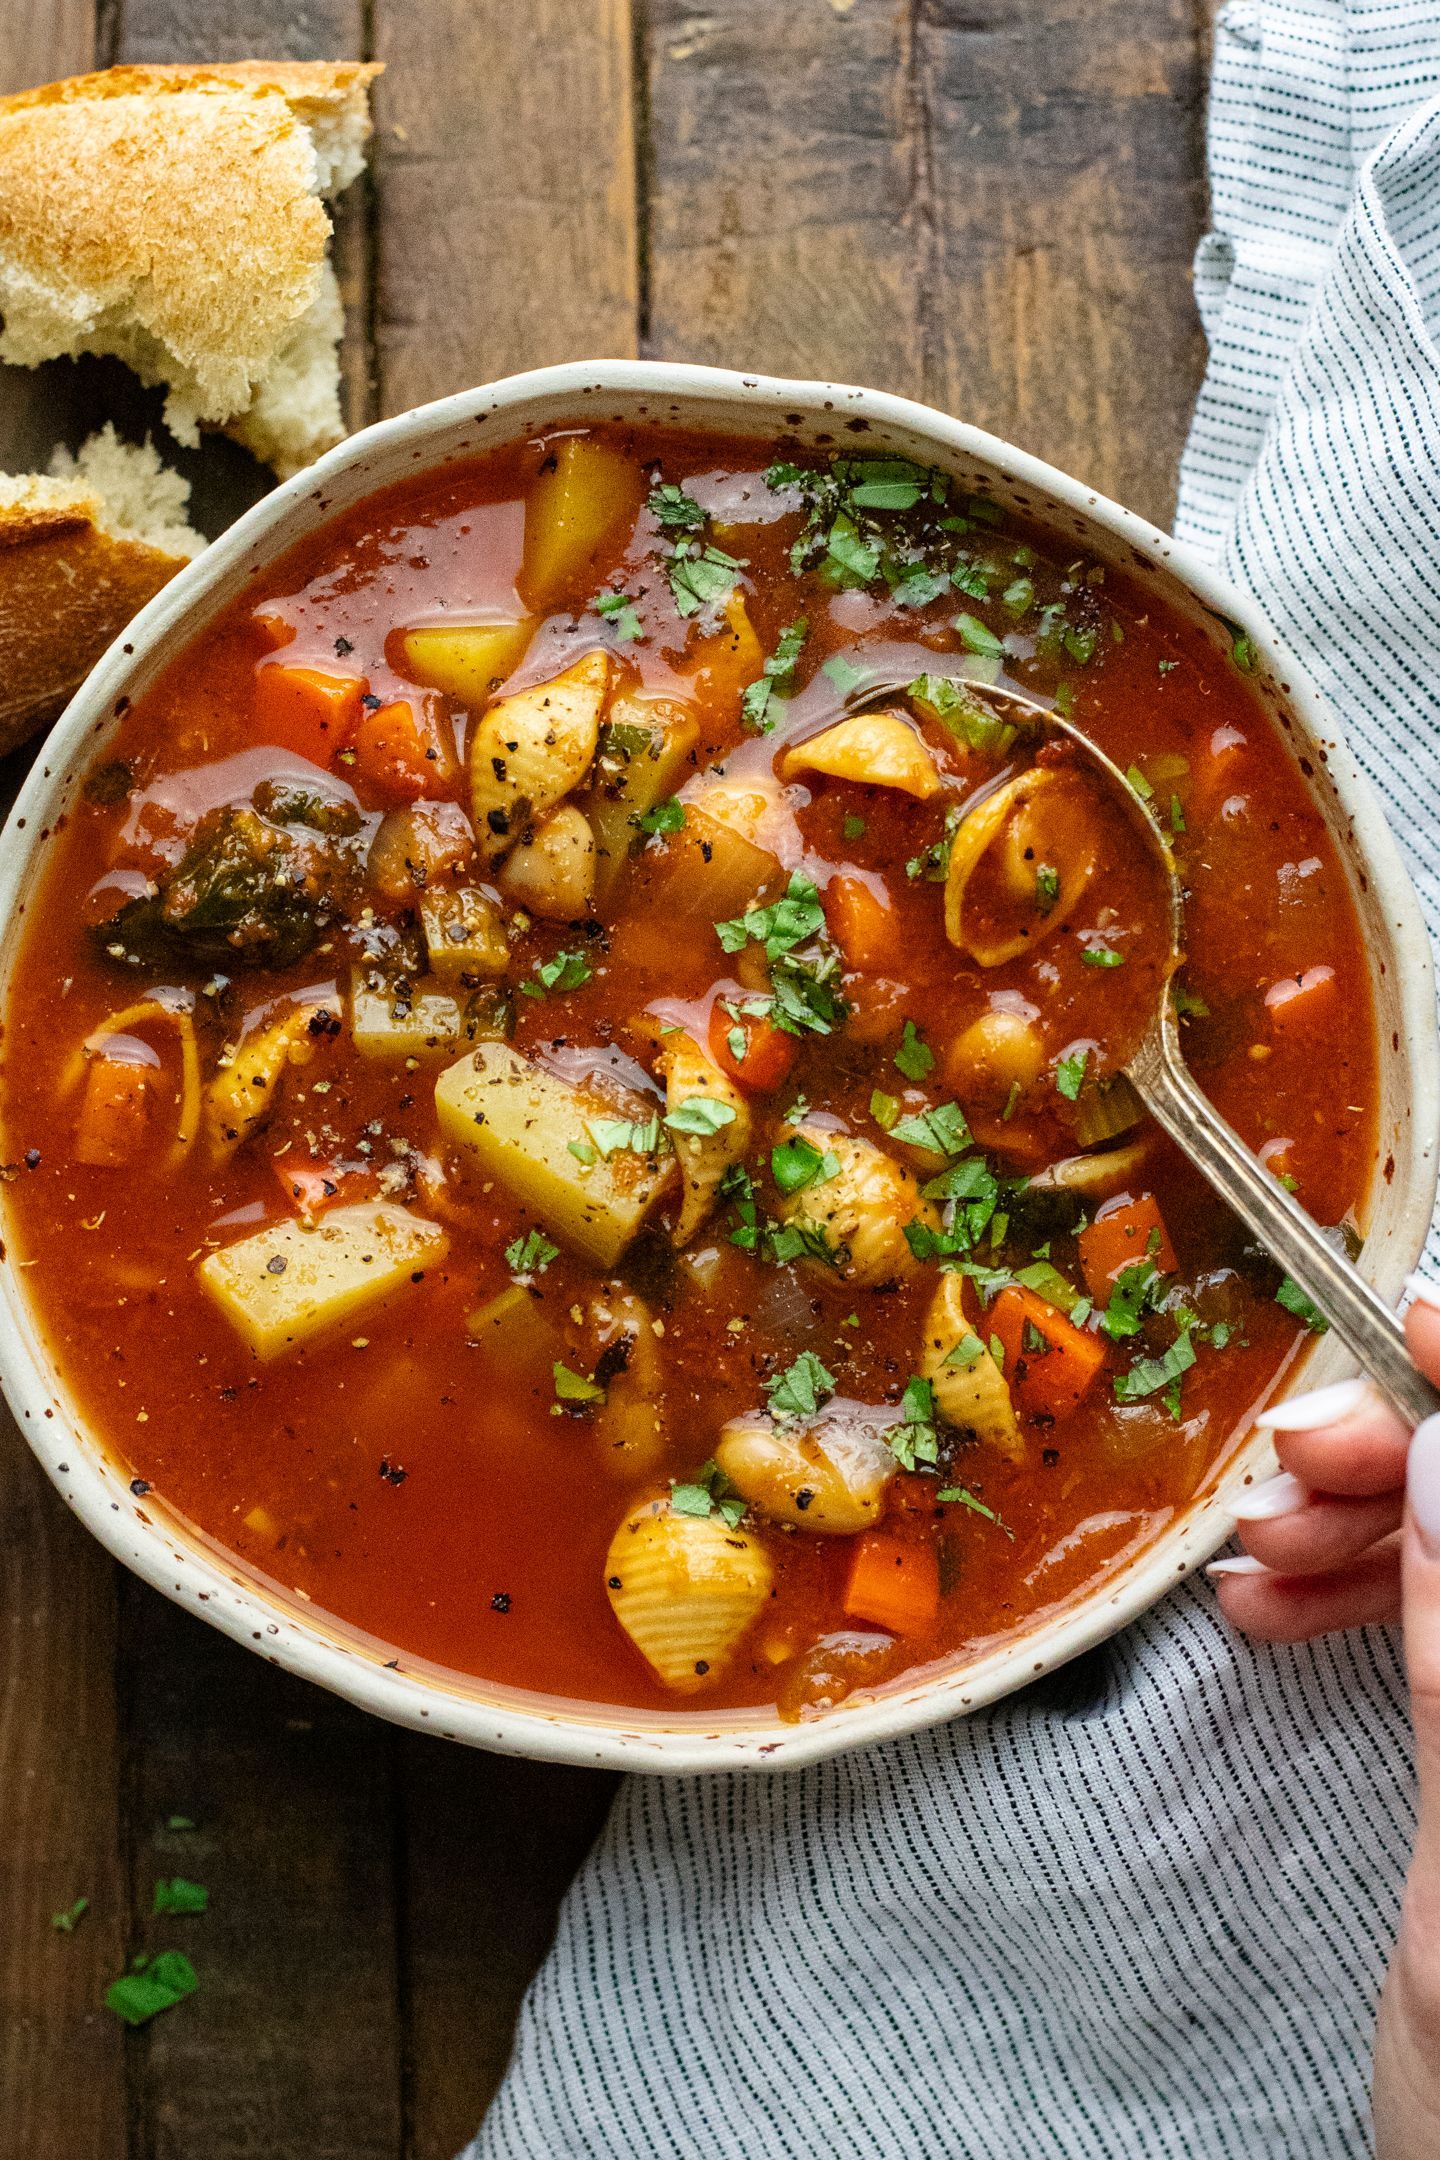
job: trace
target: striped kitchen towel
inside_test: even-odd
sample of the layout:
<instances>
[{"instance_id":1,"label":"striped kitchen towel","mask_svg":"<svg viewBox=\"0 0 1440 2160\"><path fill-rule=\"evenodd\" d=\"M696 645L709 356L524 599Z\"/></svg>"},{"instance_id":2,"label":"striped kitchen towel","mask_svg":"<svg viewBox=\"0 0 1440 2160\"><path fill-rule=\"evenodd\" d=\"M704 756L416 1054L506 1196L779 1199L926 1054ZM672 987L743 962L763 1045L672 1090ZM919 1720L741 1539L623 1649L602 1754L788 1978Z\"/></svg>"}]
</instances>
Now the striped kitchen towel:
<instances>
[{"instance_id":1,"label":"striped kitchen towel","mask_svg":"<svg viewBox=\"0 0 1440 2160\"><path fill-rule=\"evenodd\" d=\"M1378 1630L1290 1649L1253 1648L1227 1633L1205 1583L1187 1585L1125 1635L1021 1697L945 1729L787 1776L629 1782L564 1908L556 1947L527 1998L510 2072L472 2152L474 2159L775 2160L1353 2160L1369 2150L1367 2083L1372 2025L1414 1822L1404 1685L1396 1639ZM1183 469L1178 530L1256 592L1328 690L1394 821L1435 924L1440 913L1440 9L1435 0L1234 0L1219 19L1209 137L1216 224L1196 264L1211 359Z\"/></svg>"}]
</instances>

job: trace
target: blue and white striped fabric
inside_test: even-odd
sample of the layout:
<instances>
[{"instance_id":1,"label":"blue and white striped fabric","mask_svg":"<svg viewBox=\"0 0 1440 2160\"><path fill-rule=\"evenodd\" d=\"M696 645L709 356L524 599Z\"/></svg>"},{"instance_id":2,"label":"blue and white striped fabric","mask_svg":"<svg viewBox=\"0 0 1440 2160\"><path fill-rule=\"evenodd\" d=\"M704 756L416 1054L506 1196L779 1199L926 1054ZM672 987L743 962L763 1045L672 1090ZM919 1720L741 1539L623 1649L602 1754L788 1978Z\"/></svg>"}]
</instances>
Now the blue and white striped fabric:
<instances>
[{"instance_id":1,"label":"blue and white striped fabric","mask_svg":"<svg viewBox=\"0 0 1440 2160\"><path fill-rule=\"evenodd\" d=\"M1366 2093L1371 2029L1414 1822L1407 1717L1397 1641L1379 1630L1294 1649L1252 1648L1227 1634L1205 1584L1187 1586L1126 1635L1034 1691L967 1722L788 1777L629 1783L565 1906L556 1948L528 1998L509 2075L474 2149L475 2159L832 2160L1132 2160L1352 2160L1370 2149ZM1440 7L1435 0L1231 0L1218 25L1210 136L1216 222L1196 268L1212 359L1184 464L1178 529L1251 587L1330 691L1440 922L1440 104Z\"/></svg>"}]
</instances>

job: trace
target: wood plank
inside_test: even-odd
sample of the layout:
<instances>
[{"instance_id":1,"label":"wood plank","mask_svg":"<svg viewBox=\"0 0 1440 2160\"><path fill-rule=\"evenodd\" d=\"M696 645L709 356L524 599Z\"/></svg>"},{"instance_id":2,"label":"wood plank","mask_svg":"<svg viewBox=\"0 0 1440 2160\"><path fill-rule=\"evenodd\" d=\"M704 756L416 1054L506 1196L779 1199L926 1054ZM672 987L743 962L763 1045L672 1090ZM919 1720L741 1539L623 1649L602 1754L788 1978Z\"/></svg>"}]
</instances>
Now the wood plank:
<instances>
[{"instance_id":1,"label":"wood plank","mask_svg":"<svg viewBox=\"0 0 1440 2160\"><path fill-rule=\"evenodd\" d=\"M375 55L388 66L376 92L380 129L374 160L382 212L378 240L377 338L381 407L389 413L527 367L600 354L630 354L636 343L637 278L629 0L462 0L374 0Z\"/></svg>"},{"instance_id":2,"label":"wood plank","mask_svg":"<svg viewBox=\"0 0 1440 2160\"><path fill-rule=\"evenodd\" d=\"M115 1568L51 1490L7 1411L0 1409L0 1793L4 1793L5 1835L0 1844L0 2151L38 2160L121 2160L126 2149L124 2056L120 2029L100 2006L102 1988L119 1969L124 1945L118 1810L118 1752L114 1706ZM0 10L0 94L87 69L93 62L94 21L89 0L52 0ZM6 371L0 387L0 463L32 464L31 445L53 445L54 408L70 389L64 370ZM55 1930L50 1919L85 1895L91 1908L72 1934ZM8 808L25 762L14 758L5 773L4 804Z\"/></svg>"},{"instance_id":3,"label":"wood plank","mask_svg":"<svg viewBox=\"0 0 1440 2160\"><path fill-rule=\"evenodd\" d=\"M274 2160L283 2153L311 2160L396 2160L404 2147L393 1858L393 1733L337 1699L288 1677L128 1578L124 1586L122 1688L126 1708L134 1947L184 1949L197 1967L200 1992L138 2035L133 2045L132 2152L191 2160ZM154 1884L177 1875L205 1885L212 1903L204 1916L153 1918ZM194 1821L193 1831L167 1828L175 1815Z\"/></svg>"},{"instance_id":4,"label":"wood plank","mask_svg":"<svg viewBox=\"0 0 1440 2160\"><path fill-rule=\"evenodd\" d=\"M652 133L641 165L648 250L648 354L790 375L834 377L920 397L925 388L921 283L925 236L919 215L920 143L915 127L914 47L907 9L881 0L774 5L772 0L732 0L721 10L704 0L657 0L647 11L646 86Z\"/></svg>"},{"instance_id":5,"label":"wood plank","mask_svg":"<svg viewBox=\"0 0 1440 2160\"><path fill-rule=\"evenodd\" d=\"M520 2000L553 1937L558 1903L602 1823L617 1781L614 1776L474 1753L436 1740L405 1735L401 1755L405 1794L407 1914L403 1991L411 2011L409 2050L412 2142L407 2160L450 2160L473 2133L504 2072Z\"/></svg>"},{"instance_id":6,"label":"wood plank","mask_svg":"<svg viewBox=\"0 0 1440 2160\"><path fill-rule=\"evenodd\" d=\"M1202 369L1203 346L1188 277L1204 211L1200 24L1194 0L996 0L979 12L966 0L922 0L916 36L917 99L926 140L924 196L933 242L927 301L927 391L937 403L1042 455L1166 524L1172 512L1176 463Z\"/></svg>"}]
</instances>

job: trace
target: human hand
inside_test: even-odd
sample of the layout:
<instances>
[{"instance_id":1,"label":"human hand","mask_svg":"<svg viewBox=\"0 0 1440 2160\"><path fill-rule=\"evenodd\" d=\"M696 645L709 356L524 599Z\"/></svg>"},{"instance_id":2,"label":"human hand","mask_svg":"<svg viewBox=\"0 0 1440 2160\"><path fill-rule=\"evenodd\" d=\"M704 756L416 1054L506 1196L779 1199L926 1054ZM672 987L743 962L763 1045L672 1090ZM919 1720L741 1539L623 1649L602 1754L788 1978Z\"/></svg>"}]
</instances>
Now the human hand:
<instances>
[{"instance_id":1,"label":"human hand","mask_svg":"<svg viewBox=\"0 0 1440 2160\"><path fill-rule=\"evenodd\" d=\"M1295 1399L1268 1413L1282 1470L1245 1497L1237 1511L1247 1556L1214 1563L1222 1608L1233 1625L1268 1640L1296 1640L1337 1628L1403 1619L1419 1782L1419 1820L1398 1939L1383 1992L1375 2045L1373 2097L1377 2160L1432 2160L1440 2150L1440 1415L1426 1420L1412 1435L1366 1383L1354 1380ZM1406 1329L1411 1354L1431 1379L1440 1381L1440 1289L1416 1279Z\"/></svg>"}]
</instances>

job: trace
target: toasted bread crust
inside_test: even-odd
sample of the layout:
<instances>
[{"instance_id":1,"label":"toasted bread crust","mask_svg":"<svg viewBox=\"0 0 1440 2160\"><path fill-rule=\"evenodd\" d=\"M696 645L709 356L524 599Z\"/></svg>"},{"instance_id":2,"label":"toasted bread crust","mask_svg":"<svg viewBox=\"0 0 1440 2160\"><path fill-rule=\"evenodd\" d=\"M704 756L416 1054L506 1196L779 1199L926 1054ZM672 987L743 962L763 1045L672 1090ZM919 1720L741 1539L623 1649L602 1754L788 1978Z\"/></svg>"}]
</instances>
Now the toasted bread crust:
<instances>
[{"instance_id":1,"label":"toasted bread crust","mask_svg":"<svg viewBox=\"0 0 1440 2160\"><path fill-rule=\"evenodd\" d=\"M0 756L54 719L111 640L188 558L135 537L103 530L106 503L84 479L0 475Z\"/></svg>"},{"instance_id":2,"label":"toasted bread crust","mask_svg":"<svg viewBox=\"0 0 1440 2160\"><path fill-rule=\"evenodd\" d=\"M121 68L66 80L0 100L0 359L24 365L83 350L116 351L147 380L166 380L172 392L167 418L182 440L194 440L197 421L223 425L245 412L266 372L322 296L322 271L332 224L320 195L358 171L374 64L252 62Z\"/></svg>"}]
</instances>

